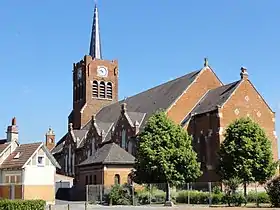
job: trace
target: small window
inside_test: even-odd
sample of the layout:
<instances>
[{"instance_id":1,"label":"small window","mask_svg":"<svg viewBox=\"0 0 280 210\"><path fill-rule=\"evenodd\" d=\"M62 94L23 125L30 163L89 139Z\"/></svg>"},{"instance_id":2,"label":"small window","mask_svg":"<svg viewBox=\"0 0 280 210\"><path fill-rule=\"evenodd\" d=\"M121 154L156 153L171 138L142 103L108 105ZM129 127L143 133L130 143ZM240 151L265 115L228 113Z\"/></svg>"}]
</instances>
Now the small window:
<instances>
[{"instance_id":1,"label":"small window","mask_svg":"<svg viewBox=\"0 0 280 210\"><path fill-rule=\"evenodd\" d=\"M38 156L37 163L37 164L41 166L44 165L44 156Z\"/></svg>"},{"instance_id":2,"label":"small window","mask_svg":"<svg viewBox=\"0 0 280 210\"><path fill-rule=\"evenodd\" d=\"M13 175L11 176L10 177L10 183L15 183L15 176Z\"/></svg>"},{"instance_id":3,"label":"small window","mask_svg":"<svg viewBox=\"0 0 280 210\"><path fill-rule=\"evenodd\" d=\"M19 151L14 157L14 159L19 159L19 158L21 154Z\"/></svg>"},{"instance_id":4,"label":"small window","mask_svg":"<svg viewBox=\"0 0 280 210\"><path fill-rule=\"evenodd\" d=\"M97 81L93 81L92 90L92 96L94 97L98 97L98 82Z\"/></svg>"},{"instance_id":5,"label":"small window","mask_svg":"<svg viewBox=\"0 0 280 210\"><path fill-rule=\"evenodd\" d=\"M21 177L22 176L18 175L16 177L16 183L21 183Z\"/></svg>"},{"instance_id":6,"label":"small window","mask_svg":"<svg viewBox=\"0 0 280 210\"><path fill-rule=\"evenodd\" d=\"M100 98L105 98L105 84L102 80L102 82L100 82L100 96L99 94Z\"/></svg>"},{"instance_id":7,"label":"small window","mask_svg":"<svg viewBox=\"0 0 280 210\"><path fill-rule=\"evenodd\" d=\"M107 98L112 99L112 84L113 83L109 82L107 84Z\"/></svg>"},{"instance_id":8,"label":"small window","mask_svg":"<svg viewBox=\"0 0 280 210\"><path fill-rule=\"evenodd\" d=\"M115 185L119 185L120 183L120 175L118 174L116 174L114 178Z\"/></svg>"},{"instance_id":9,"label":"small window","mask_svg":"<svg viewBox=\"0 0 280 210\"><path fill-rule=\"evenodd\" d=\"M122 140L121 141L121 147L124 149L126 149L126 131L127 130L123 129L121 135Z\"/></svg>"},{"instance_id":10,"label":"small window","mask_svg":"<svg viewBox=\"0 0 280 210\"><path fill-rule=\"evenodd\" d=\"M10 176L5 176L5 181L6 183L10 183Z\"/></svg>"}]
</instances>

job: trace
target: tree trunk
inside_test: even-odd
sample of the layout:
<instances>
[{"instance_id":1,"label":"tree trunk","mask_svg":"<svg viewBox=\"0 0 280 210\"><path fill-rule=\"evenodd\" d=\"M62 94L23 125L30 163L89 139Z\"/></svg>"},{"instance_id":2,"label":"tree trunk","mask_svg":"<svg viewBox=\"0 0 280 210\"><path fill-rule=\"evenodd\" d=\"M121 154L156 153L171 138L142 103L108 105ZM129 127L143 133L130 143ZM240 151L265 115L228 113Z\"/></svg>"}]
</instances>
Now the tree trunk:
<instances>
[{"instance_id":1,"label":"tree trunk","mask_svg":"<svg viewBox=\"0 0 280 210\"><path fill-rule=\"evenodd\" d=\"M164 206L167 206L172 207L174 205L172 201L171 200L171 194L170 185L167 181L166 186L166 200Z\"/></svg>"},{"instance_id":2,"label":"tree trunk","mask_svg":"<svg viewBox=\"0 0 280 210\"><path fill-rule=\"evenodd\" d=\"M244 196L246 199L247 195L247 184L248 183L244 182Z\"/></svg>"},{"instance_id":3,"label":"tree trunk","mask_svg":"<svg viewBox=\"0 0 280 210\"><path fill-rule=\"evenodd\" d=\"M166 183L166 202L169 201L171 201L171 195L170 188L170 184L168 183Z\"/></svg>"},{"instance_id":4,"label":"tree trunk","mask_svg":"<svg viewBox=\"0 0 280 210\"><path fill-rule=\"evenodd\" d=\"M247 204L247 184L248 183L244 182L244 193L245 203L245 207Z\"/></svg>"}]
</instances>

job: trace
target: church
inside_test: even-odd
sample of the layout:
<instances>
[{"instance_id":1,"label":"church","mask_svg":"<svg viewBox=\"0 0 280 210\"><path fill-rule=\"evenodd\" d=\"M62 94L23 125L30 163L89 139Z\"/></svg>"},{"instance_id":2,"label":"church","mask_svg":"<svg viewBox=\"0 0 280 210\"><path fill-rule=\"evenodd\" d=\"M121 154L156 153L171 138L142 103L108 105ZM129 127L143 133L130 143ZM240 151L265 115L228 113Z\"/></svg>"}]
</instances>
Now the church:
<instances>
[{"instance_id":1,"label":"church","mask_svg":"<svg viewBox=\"0 0 280 210\"><path fill-rule=\"evenodd\" d=\"M183 127L192 136L194 149L197 153L203 174L198 181L203 182L220 180L216 171L217 161L217 152L222 141L225 129L235 119L248 116L257 122L266 132L272 143L274 159L278 161L277 139L275 129L275 113L249 79L248 70L244 67L237 71L240 75L240 79L229 84L223 84L205 58L203 67L194 72L187 72L182 76L122 100L118 98L119 69L117 60L107 60L102 57L100 37L98 9L95 5L89 55L85 55L83 59L73 65L73 109L68 117L68 131L55 145L53 139L47 142L47 146L62 168L57 172L65 175L74 177L76 185L83 186L90 184L98 184L106 186L110 186L116 183L124 184L130 182L130 173L133 168L137 136L143 129L148 118L159 109L165 110L169 118Z\"/></svg>"}]
</instances>

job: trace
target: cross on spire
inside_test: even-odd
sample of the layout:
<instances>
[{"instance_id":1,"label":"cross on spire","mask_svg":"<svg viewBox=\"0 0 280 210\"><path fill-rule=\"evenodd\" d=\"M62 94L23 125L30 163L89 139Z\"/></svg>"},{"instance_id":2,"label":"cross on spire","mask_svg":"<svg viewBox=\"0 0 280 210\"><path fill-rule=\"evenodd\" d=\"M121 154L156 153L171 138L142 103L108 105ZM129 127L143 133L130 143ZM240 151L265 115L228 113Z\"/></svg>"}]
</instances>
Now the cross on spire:
<instances>
[{"instance_id":1,"label":"cross on spire","mask_svg":"<svg viewBox=\"0 0 280 210\"><path fill-rule=\"evenodd\" d=\"M102 59L101 46L100 32L99 25L99 18L97 5L95 0L94 14L93 19L93 20L91 36L90 46L89 55L93 57L95 59Z\"/></svg>"}]
</instances>

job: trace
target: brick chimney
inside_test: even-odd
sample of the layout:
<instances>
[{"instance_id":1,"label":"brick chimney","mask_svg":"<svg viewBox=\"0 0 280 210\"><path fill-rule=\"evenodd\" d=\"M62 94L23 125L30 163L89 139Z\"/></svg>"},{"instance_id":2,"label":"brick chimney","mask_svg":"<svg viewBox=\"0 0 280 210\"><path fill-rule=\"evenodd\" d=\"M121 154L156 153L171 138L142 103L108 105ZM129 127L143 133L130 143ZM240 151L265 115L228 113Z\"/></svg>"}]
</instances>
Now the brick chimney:
<instances>
[{"instance_id":1,"label":"brick chimney","mask_svg":"<svg viewBox=\"0 0 280 210\"><path fill-rule=\"evenodd\" d=\"M14 118L16 117L12 118L12 123L11 125L7 127L7 142L18 142L19 132L18 133L18 128L16 124L16 118Z\"/></svg>"},{"instance_id":2,"label":"brick chimney","mask_svg":"<svg viewBox=\"0 0 280 210\"><path fill-rule=\"evenodd\" d=\"M51 127L50 127L45 135L46 139L45 140L45 144L47 148L51 151L55 146L55 134Z\"/></svg>"},{"instance_id":3,"label":"brick chimney","mask_svg":"<svg viewBox=\"0 0 280 210\"><path fill-rule=\"evenodd\" d=\"M241 79L248 79L248 75L247 68L243 67L241 67L241 72L240 73Z\"/></svg>"}]
</instances>

